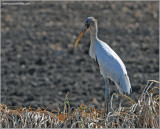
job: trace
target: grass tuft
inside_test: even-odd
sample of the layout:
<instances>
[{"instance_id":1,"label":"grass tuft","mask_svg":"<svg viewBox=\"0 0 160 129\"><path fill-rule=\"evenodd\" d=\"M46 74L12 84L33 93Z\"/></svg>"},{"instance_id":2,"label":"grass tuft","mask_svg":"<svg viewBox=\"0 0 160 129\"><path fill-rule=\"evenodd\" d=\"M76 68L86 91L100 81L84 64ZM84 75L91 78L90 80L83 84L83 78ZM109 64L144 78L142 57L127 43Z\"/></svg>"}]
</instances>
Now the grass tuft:
<instances>
[{"instance_id":1,"label":"grass tuft","mask_svg":"<svg viewBox=\"0 0 160 129\"><path fill-rule=\"evenodd\" d=\"M72 111L70 106L68 96L68 92L66 95L66 101L64 104L64 111L60 112L55 110L50 112L45 109L41 108L33 109L30 106L27 110L27 108L20 108L13 110L9 109L5 104L1 104L0 111L1 109L1 121L0 121L2 128L65 128L109 128L158 128L159 126L159 94L154 92L159 90L159 82L154 80L149 80L140 97L137 102L136 102L129 97L125 95L121 95L123 99L127 99L127 101L132 106L128 107L120 107L119 108L114 110L111 106L111 110L105 118L104 115L104 107L100 110L95 109L82 104L77 108L73 110ZM113 94L111 98L111 104L112 106L113 96L121 96L118 94Z\"/></svg>"}]
</instances>

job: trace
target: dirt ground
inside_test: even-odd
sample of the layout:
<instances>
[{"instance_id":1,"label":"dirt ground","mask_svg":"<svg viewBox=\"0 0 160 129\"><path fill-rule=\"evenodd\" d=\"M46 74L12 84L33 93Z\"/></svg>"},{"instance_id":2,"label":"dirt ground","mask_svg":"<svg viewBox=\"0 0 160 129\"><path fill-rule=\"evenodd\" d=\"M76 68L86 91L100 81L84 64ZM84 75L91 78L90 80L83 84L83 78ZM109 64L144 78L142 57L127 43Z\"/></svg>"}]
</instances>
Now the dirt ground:
<instances>
[{"instance_id":1,"label":"dirt ground","mask_svg":"<svg viewBox=\"0 0 160 129\"><path fill-rule=\"evenodd\" d=\"M31 2L27 5L4 5L2 1L1 18L1 48L2 54L1 61L1 101L9 106L19 106L46 107L50 110L57 107L62 108L65 100L65 95L69 90L69 100L72 107L84 104L98 108L101 108L102 104L104 101L104 91L105 87L103 78L100 74L95 61L91 59L88 53L90 42L90 36L88 31L80 42L76 51L74 48L74 43L83 25L85 19L89 16L94 16L98 21L98 34L99 38L107 43L121 58L126 66L131 83L133 92L129 96L136 101L140 95L148 80L159 80L159 40L158 17L159 15L158 2L76 2ZM111 93L118 92L113 82L110 83ZM118 104L119 100L115 99L114 105Z\"/></svg>"}]
</instances>

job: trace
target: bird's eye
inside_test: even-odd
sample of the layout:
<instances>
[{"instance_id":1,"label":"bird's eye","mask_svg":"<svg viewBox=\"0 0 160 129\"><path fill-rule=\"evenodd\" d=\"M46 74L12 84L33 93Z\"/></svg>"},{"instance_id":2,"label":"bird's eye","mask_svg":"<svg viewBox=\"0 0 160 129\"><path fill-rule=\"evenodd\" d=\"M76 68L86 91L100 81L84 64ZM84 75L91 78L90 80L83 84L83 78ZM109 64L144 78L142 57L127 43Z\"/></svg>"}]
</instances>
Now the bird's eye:
<instances>
[{"instance_id":1,"label":"bird's eye","mask_svg":"<svg viewBox=\"0 0 160 129\"><path fill-rule=\"evenodd\" d=\"M85 23L85 25L87 28L91 25L89 23Z\"/></svg>"}]
</instances>

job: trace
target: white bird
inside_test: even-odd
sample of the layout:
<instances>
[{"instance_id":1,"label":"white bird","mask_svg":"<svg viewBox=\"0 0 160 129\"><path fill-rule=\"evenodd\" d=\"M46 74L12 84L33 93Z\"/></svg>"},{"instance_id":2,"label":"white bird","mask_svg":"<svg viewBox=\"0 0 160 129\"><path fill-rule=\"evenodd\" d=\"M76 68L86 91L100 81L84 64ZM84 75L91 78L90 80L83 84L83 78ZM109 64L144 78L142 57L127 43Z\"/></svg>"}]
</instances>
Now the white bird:
<instances>
[{"instance_id":1,"label":"white bird","mask_svg":"<svg viewBox=\"0 0 160 129\"><path fill-rule=\"evenodd\" d=\"M85 20L84 25L85 23L84 28L79 35L75 43L75 47L77 47L78 43L82 37L85 33L88 28L90 31L90 37L91 41L89 53L91 57L92 58L96 60L99 66L101 75L103 76L105 83L105 112L106 110L106 104L107 106L107 114L109 110L110 95L109 84L109 79L113 81L116 85L117 89L118 89L120 94L126 93L130 94L131 90L131 86L129 78L127 74L126 68L124 64L118 55L104 42L98 39L97 34L98 30L97 25L97 20L93 17L89 17Z\"/></svg>"}]
</instances>

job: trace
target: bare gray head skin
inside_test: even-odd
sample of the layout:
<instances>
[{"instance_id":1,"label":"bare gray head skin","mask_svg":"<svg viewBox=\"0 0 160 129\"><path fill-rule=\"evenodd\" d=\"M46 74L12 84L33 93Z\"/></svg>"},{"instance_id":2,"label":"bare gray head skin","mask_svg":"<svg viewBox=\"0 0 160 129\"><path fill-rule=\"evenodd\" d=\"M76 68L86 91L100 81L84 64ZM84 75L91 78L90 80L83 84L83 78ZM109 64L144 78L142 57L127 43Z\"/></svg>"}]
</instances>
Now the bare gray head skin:
<instances>
[{"instance_id":1,"label":"bare gray head skin","mask_svg":"<svg viewBox=\"0 0 160 129\"><path fill-rule=\"evenodd\" d=\"M84 22L86 27L90 29L92 33L97 33L98 32L97 25L97 20L93 17L90 17L86 18L85 22Z\"/></svg>"},{"instance_id":2,"label":"bare gray head skin","mask_svg":"<svg viewBox=\"0 0 160 129\"><path fill-rule=\"evenodd\" d=\"M97 21L94 17L89 17L87 18L86 18L85 22L84 22L86 27L87 27L91 26L89 25L94 26Z\"/></svg>"},{"instance_id":3,"label":"bare gray head skin","mask_svg":"<svg viewBox=\"0 0 160 129\"><path fill-rule=\"evenodd\" d=\"M86 18L86 19L84 23L84 25L85 25L83 29L80 33L75 43L75 47L77 47L78 43L83 36L87 30L87 29L91 29L90 30L91 33L90 33L93 37L97 37L97 31L98 33L97 24L97 20L93 17L90 17Z\"/></svg>"}]
</instances>

